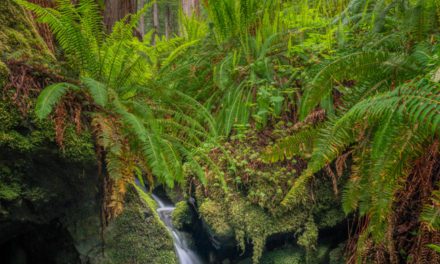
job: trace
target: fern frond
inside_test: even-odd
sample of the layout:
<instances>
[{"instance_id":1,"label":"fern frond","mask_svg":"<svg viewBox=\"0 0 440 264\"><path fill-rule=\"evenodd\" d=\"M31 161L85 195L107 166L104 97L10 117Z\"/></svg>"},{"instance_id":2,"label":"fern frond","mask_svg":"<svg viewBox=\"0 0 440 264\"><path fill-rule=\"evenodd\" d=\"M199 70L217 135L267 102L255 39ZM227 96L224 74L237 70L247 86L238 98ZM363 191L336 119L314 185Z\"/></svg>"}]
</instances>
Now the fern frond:
<instances>
[{"instance_id":1,"label":"fern frond","mask_svg":"<svg viewBox=\"0 0 440 264\"><path fill-rule=\"evenodd\" d=\"M329 126L321 131L308 167L303 173L295 182L288 194L283 201L283 205L288 205L293 202L302 200L306 190L306 185L308 181L313 175L340 155L348 147L357 140L360 130L358 126L366 122L371 125L378 124L384 124L382 120L388 120L391 114L397 115L409 125L414 126L418 126L422 129L429 129L428 135L437 135L440 131L440 85L425 79L409 83L401 86L393 91L388 92L372 97L360 102L353 107L345 114L341 117L331 122Z\"/></svg>"},{"instance_id":2,"label":"fern frond","mask_svg":"<svg viewBox=\"0 0 440 264\"><path fill-rule=\"evenodd\" d=\"M359 78L367 79L373 75L378 74L378 69L380 71L384 63L390 56L390 54L383 52L357 52L359 53L350 54L339 58L335 61L323 67L316 75L313 79L310 85L304 92L303 99L300 110L300 118L302 119L306 117L326 96L330 96L334 86L345 79L351 80L355 80ZM382 69L383 72L386 69Z\"/></svg>"},{"instance_id":3,"label":"fern frond","mask_svg":"<svg viewBox=\"0 0 440 264\"><path fill-rule=\"evenodd\" d=\"M269 146L263 156L266 161L273 163L287 159L291 159L295 156L300 156L304 158L308 158L312 151L313 147L313 143L317 135L318 129L313 127L308 127L310 128L303 129L292 135L281 139L276 142L273 146Z\"/></svg>"},{"instance_id":4,"label":"fern frond","mask_svg":"<svg viewBox=\"0 0 440 264\"><path fill-rule=\"evenodd\" d=\"M103 107L107 105L108 100L108 96L107 89L106 85L91 78L87 77L83 77L82 76L81 81L83 83L90 93L94 101L99 105Z\"/></svg>"},{"instance_id":5,"label":"fern frond","mask_svg":"<svg viewBox=\"0 0 440 264\"><path fill-rule=\"evenodd\" d=\"M43 119L47 117L52 111L54 106L58 103L65 94L71 90L79 90L78 86L68 83L59 83L48 86L40 93L36 103L35 110L36 114L39 119Z\"/></svg>"}]
</instances>

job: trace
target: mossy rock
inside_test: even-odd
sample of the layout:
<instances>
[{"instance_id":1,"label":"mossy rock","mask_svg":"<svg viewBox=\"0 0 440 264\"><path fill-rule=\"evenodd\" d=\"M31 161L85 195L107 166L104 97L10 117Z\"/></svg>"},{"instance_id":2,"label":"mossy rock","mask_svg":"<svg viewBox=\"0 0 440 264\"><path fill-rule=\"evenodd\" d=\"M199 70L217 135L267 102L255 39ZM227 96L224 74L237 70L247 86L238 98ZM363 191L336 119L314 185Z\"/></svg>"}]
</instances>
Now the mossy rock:
<instances>
[{"instance_id":1,"label":"mossy rock","mask_svg":"<svg viewBox=\"0 0 440 264\"><path fill-rule=\"evenodd\" d=\"M227 239L234 236L233 228L230 225L224 210L220 203L207 199L199 206L199 211L203 220L209 228L212 234L219 238L223 239Z\"/></svg>"},{"instance_id":2,"label":"mossy rock","mask_svg":"<svg viewBox=\"0 0 440 264\"><path fill-rule=\"evenodd\" d=\"M298 157L290 160L271 164L264 161L264 151L272 139L268 134L276 132L267 130L262 133L251 131L242 137L234 136L224 143L224 152L207 151L220 170L209 170L210 166L206 166L208 183L205 187L199 184L191 195L195 197L199 215L206 225L208 233L213 233L217 236L233 236L239 247L243 250L247 250L250 242L253 249L253 263L258 263L265 248L267 237L295 235L296 241L307 252L314 252L318 245L318 235L320 229L328 229L336 226L344 220L345 216L341 208L340 198L335 195L330 177L316 177L310 187L308 196L291 208L286 208L280 205L295 180L306 166L306 159ZM192 184L196 179L195 174L189 167L186 171L188 183ZM227 188L221 185L227 182ZM280 132L288 129L280 129Z\"/></svg>"},{"instance_id":3,"label":"mossy rock","mask_svg":"<svg viewBox=\"0 0 440 264\"><path fill-rule=\"evenodd\" d=\"M344 264L346 263L345 256L345 243L340 243L337 248L332 249L329 253L329 264Z\"/></svg>"},{"instance_id":4,"label":"mossy rock","mask_svg":"<svg viewBox=\"0 0 440 264\"><path fill-rule=\"evenodd\" d=\"M172 222L174 227L180 230L181 230L191 225L193 221L193 217L191 209L189 205L186 201L179 201L175 206L175 208L172 214Z\"/></svg>"},{"instance_id":5,"label":"mossy rock","mask_svg":"<svg viewBox=\"0 0 440 264\"><path fill-rule=\"evenodd\" d=\"M125 203L125 208L122 214L113 220L105 232L105 258L95 263L122 264L148 263L163 264L177 264L172 238L166 228L160 221L154 209L150 207L149 202L143 199L138 190L134 186L130 186L127 193Z\"/></svg>"},{"instance_id":6,"label":"mossy rock","mask_svg":"<svg viewBox=\"0 0 440 264\"><path fill-rule=\"evenodd\" d=\"M261 259L260 264L301 264L305 263L305 255L304 251L298 248L288 248L286 249L281 249L272 251L264 254ZM252 264L252 260L250 259L246 259L246 260L239 262L239 264Z\"/></svg>"}]
</instances>

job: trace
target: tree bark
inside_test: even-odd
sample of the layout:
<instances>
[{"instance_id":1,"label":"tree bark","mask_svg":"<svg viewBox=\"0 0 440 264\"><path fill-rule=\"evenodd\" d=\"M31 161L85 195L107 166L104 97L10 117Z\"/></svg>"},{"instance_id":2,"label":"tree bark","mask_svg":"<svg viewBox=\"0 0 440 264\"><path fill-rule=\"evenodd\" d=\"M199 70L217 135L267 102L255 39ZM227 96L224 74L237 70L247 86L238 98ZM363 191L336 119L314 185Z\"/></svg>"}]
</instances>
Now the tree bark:
<instances>
[{"instance_id":1,"label":"tree bark","mask_svg":"<svg viewBox=\"0 0 440 264\"><path fill-rule=\"evenodd\" d=\"M104 21L104 22L107 32L111 32L113 27L115 23L123 18L128 14L133 13L135 13L137 9L136 0L105 0Z\"/></svg>"},{"instance_id":2,"label":"tree bark","mask_svg":"<svg viewBox=\"0 0 440 264\"><path fill-rule=\"evenodd\" d=\"M182 8L185 15L190 16L194 13L199 16L200 8L199 0L182 0Z\"/></svg>"},{"instance_id":3,"label":"tree bark","mask_svg":"<svg viewBox=\"0 0 440 264\"><path fill-rule=\"evenodd\" d=\"M168 5L166 6L165 23L165 35L167 39L169 39L171 34L172 20L171 8L170 5Z\"/></svg>"},{"instance_id":4,"label":"tree bark","mask_svg":"<svg viewBox=\"0 0 440 264\"><path fill-rule=\"evenodd\" d=\"M152 16L153 22L153 26L154 32L152 35L152 37L151 44L154 45L156 44L156 38L159 34L159 10L157 2L156 1L153 5Z\"/></svg>"},{"instance_id":5,"label":"tree bark","mask_svg":"<svg viewBox=\"0 0 440 264\"><path fill-rule=\"evenodd\" d=\"M143 38L145 34L145 17L143 14L140 19L138 29L139 33L141 36ZM145 4L145 0L138 0L138 10L142 9L143 8Z\"/></svg>"}]
</instances>

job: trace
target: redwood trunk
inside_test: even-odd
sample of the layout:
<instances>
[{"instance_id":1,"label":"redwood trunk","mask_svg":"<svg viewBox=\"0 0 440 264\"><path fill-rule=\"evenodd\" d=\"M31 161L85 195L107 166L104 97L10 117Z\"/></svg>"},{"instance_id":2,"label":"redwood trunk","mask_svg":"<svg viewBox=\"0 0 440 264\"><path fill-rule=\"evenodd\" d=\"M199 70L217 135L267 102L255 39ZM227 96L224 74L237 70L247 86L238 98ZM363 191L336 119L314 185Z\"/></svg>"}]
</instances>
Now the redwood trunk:
<instances>
[{"instance_id":1,"label":"redwood trunk","mask_svg":"<svg viewBox=\"0 0 440 264\"><path fill-rule=\"evenodd\" d=\"M107 32L111 32L112 29L115 23L123 18L128 14L133 13L135 13L137 9L137 4L136 0L105 0L104 22Z\"/></svg>"}]
</instances>

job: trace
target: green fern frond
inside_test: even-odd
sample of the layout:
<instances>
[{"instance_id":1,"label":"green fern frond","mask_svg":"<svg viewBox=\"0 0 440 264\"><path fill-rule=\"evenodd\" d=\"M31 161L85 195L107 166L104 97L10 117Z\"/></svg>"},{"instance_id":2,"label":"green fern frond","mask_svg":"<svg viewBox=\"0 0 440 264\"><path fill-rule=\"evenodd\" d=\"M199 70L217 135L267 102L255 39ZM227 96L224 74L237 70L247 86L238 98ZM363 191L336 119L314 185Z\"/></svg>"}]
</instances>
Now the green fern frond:
<instances>
[{"instance_id":1,"label":"green fern frond","mask_svg":"<svg viewBox=\"0 0 440 264\"><path fill-rule=\"evenodd\" d=\"M107 106L108 98L107 88L104 84L93 79L88 77L82 77L81 79L82 85L83 83L90 93L94 101L99 105L103 107Z\"/></svg>"},{"instance_id":2,"label":"green fern frond","mask_svg":"<svg viewBox=\"0 0 440 264\"><path fill-rule=\"evenodd\" d=\"M356 141L360 132L358 126L366 121L371 125L376 124L383 124L383 120L389 119L392 113L399 116L403 120L412 126L418 126L425 129L430 129L428 134L434 135L438 134L440 130L440 119L439 115L440 101L440 85L425 79L409 83L389 92L383 93L360 102L350 109L348 112L338 119L331 121L329 126L321 131L307 169L303 173L295 182L288 194L283 201L283 205L288 205L293 202L302 200L306 190L306 185L309 179L326 165L342 154L344 150Z\"/></svg>"},{"instance_id":3,"label":"green fern frond","mask_svg":"<svg viewBox=\"0 0 440 264\"><path fill-rule=\"evenodd\" d=\"M327 96L331 95L334 85L345 80L356 80L359 78L367 79L374 75L378 74L378 71L386 71L383 65L390 56L390 54L383 52L357 52L359 53L350 54L339 58L335 61L325 66L318 72L304 92L303 99L300 110L300 118L303 119Z\"/></svg>"},{"instance_id":4,"label":"green fern frond","mask_svg":"<svg viewBox=\"0 0 440 264\"><path fill-rule=\"evenodd\" d=\"M273 146L269 146L263 156L266 161L273 163L287 159L291 159L295 156L299 156L304 158L308 158L312 151L313 147L313 143L317 135L318 129L311 127L312 128L303 129L297 132L290 136L281 139L276 142Z\"/></svg>"},{"instance_id":5,"label":"green fern frond","mask_svg":"<svg viewBox=\"0 0 440 264\"><path fill-rule=\"evenodd\" d=\"M47 117L52 111L54 106L58 103L65 94L71 90L73 91L80 90L78 86L68 83L58 83L49 86L44 89L40 94L38 98L36 103L35 110L36 114L39 119L43 119Z\"/></svg>"}]
</instances>

